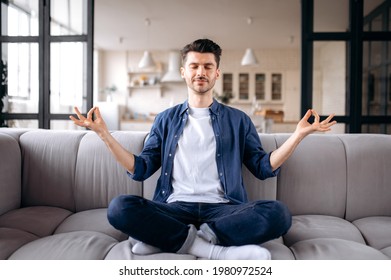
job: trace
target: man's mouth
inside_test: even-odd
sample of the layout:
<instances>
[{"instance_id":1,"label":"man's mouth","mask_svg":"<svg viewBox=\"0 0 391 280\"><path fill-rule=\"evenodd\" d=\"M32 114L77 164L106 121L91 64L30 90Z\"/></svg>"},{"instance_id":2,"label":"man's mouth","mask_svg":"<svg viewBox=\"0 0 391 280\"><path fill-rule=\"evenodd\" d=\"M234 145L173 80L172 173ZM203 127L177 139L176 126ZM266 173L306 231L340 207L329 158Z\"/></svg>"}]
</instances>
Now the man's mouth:
<instances>
[{"instance_id":1,"label":"man's mouth","mask_svg":"<svg viewBox=\"0 0 391 280\"><path fill-rule=\"evenodd\" d=\"M199 82L204 83L202 82L207 82L207 79L203 78L198 78L194 80L196 81L194 82Z\"/></svg>"}]
</instances>

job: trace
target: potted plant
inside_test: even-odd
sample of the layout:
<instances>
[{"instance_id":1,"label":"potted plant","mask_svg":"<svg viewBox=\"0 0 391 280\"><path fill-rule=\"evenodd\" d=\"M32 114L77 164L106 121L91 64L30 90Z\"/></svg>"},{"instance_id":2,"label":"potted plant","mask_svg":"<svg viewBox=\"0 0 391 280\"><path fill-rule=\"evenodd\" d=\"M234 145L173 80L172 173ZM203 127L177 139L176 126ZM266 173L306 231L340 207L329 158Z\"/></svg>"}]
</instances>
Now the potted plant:
<instances>
[{"instance_id":1,"label":"potted plant","mask_svg":"<svg viewBox=\"0 0 391 280\"><path fill-rule=\"evenodd\" d=\"M4 127L6 126L4 118L2 116L2 111L4 107L4 101L3 99L7 96L8 92L7 84L8 82L7 69L6 61L5 63L2 59L1 61L0 68L1 74L0 93L0 127Z\"/></svg>"},{"instance_id":2,"label":"potted plant","mask_svg":"<svg viewBox=\"0 0 391 280\"><path fill-rule=\"evenodd\" d=\"M232 93L233 92L224 91L221 95L216 92L214 92L214 94L216 98L217 99L221 102L225 104L228 104L230 101L234 96Z\"/></svg>"}]
</instances>

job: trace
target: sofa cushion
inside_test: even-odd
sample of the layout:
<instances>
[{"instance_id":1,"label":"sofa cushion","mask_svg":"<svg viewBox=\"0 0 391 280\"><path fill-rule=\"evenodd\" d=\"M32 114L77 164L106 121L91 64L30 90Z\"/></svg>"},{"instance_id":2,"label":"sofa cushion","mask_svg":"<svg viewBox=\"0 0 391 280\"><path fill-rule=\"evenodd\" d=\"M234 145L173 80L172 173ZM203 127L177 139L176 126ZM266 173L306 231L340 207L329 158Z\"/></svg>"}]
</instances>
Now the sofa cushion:
<instances>
[{"instance_id":1,"label":"sofa cushion","mask_svg":"<svg viewBox=\"0 0 391 280\"><path fill-rule=\"evenodd\" d=\"M99 260L104 259L107 254L114 245L119 242L113 238L102 233L89 231L79 231L77 232L63 233L45 237L31 242L21 247L11 255L9 259L30 260Z\"/></svg>"},{"instance_id":2,"label":"sofa cushion","mask_svg":"<svg viewBox=\"0 0 391 280\"><path fill-rule=\"evenodd\" d=\"M197 258L193 256L188 254L163 253L160 253L148 255L138 255L131 253L131 249L133 245L132 240L126 240L117 244L112 248L108 254L105 259L108 260L194 260Z\"/></svg>"},{"instance_id":3,"label":"sofa cushion","mask_svg":"<svg viewBox=\"0 0 391 280\"><path fill-rule=\"evenodd\" d=\"M0 156L1 154L0 166L0 215L12 209L19 208L21 203L21 153L19 145L17 141L12 137L8 135L0 133Z\"/></svg>"},{"instance_id":4,"label":"sofa cushion","mask_svg":"<svg viewBox=\"0 0 391 280\"><path fill-rule=\"evenodd\" d=\"M142 183L131 180L127 175L126 170L117 162L103 142L95 133L91 132L84 136L80 143L77 157L75 181L75 194L76 212L96 208L107 208L110 201L115 197L122 194L127 194L142 195ZM136 133L116 132L112 135L129 151L136 154L140 152L143 146L143 142L145 137L145 133Z\"/></svg>"},{"instance_id":5,"label":"sofa cushion","mask_svg":"<svg viewBox=\"0 0 391 280\"><path fill-rule=\"evenodd\" d=\"M51 235L62 221L67 217L73 213L68 210L54 207L42 206L36 206L34 207L29 207L13 210L1 216L0 217L0 227L6 227L18 229L28 232L40 237Z\"/></svg>"},{"instance_id":6,"label":"sofa cushion","mask_svg":"<svg viewBox=\"0 0 391 280\"><path fill-rule=\"evenodd\" d=\"M292 252L287 246L282 243L282 237L278 239L269 241L260 245L261 246L269 250L270 251L272 260L294 260L295 258Z\"/></svg>"},{"instance_id":7,"label":"sofa cushion","mask_svg":"<svg viewBox=\"0 0 391 280\"><path fill-rule=\"evenodd\" d=\"M35 235L18 229L16 229L0 227L0 260L2 260L6 259L15 251L23 245L36 239L39 237Z\"/></svg>"},{"instance_id":8,"label":"sofa cushion","mask_svg":"<svg viewBox=\"0 0 391 280\"><path fill-rule=\"evenodd\" d=\"M75 231L94 231L103 233L112 237L119 241L127 240L128 236L127 235L117 230L110 225L107 218L107 211L106 207L101 209L97 209L82 211L74 214L65 219L56 230L55 234L70 232Z\"/></svg>"},{"instance_id":9,"label":"sofa cushion","mask_svg":"<svg viewBox=\"0 0 391 280\"><path fill-rule=\"evenodd\" d=\"M372 216L391 216L391 186L390 188L391 176L390 168L391 164L391 144L390 135L353 134L339 135L345 146L347 162L347 193L346 220L353 221L362 218Z\"/></svg>"},{"instance_id":10,"label":"sofa cushion","mask_svg":"<svg viewBox=\"0 0 391 280\"><path fill-rule=\"evenodd\" d=\"M388 247L383 249L380 251L391 259L391 246Z\"/></svg>"},{"instance_id":11,"label":"sofa cushion","mask_svg":"<svg viewBox=\"0 0 391 280\"><path fill-rule=\"evenodd\" d=\"M285 244L289 247L293 245L298 242L309 239L320 238L336 238L354 241L358 243L365 244L365 241L362 236L360 232L354 225L347 221L337 217L328 216L320 215L301 215L292 217L292 225L288 233L284 237Z\"/></svg>"},{"instance_id":12,"label":"sofa cushion","mask_svg":"<svg viewBox=\"0 0 391 280\"><path fill-rule=\"evenodd\" d=\"M297 260L385 260L390 259L385 254L369 246L353 241L334 238L318 238L314 239L311 239L298 242L291 247L291 249Z\"/></svg>"},{"instance_id":13,"label":"sofa cushion","mask_svg":"<svg viewBox=\"0 0 391 280\"><path fill-rule=\"evenodd\" d=\"M376 216L374 217L369 217L360 219L353 222L354 225L360 230L368 245L377 249L381 250L386 248L391 247L391 217L381 216Z\"/></svg>"},{"instance_id":14,"label":"sofa cushion","mask_svg":"<svg viewBox=\"0 0 391 280\"><path fill-rule=\"evenodd\" d=\"M23 155L22 184L22 206L37 206L42 205L58 207L74 211L75 209L74 194L75 172L76 161L79 144L85 133L78 131L65 131L38 130L26 132L20 136L20 143Z\"/></svg>"},{"instance_id":15,"label":"sofa cushion","mask_svg":"<svg viewBox=\"0 0 391 280\"><path fill-rule=\"evenodd\" d=\"M288 160L284 163L278 176L278 199L285 203L288 207L293 215L312 214L326 215L344 218L346 205L346 174L347 170L345 152L345 148L341 141L338 137L332 135L314 134L306 138L301 142ZM276 135L277 142L279 147L285 142L289 135L281 134L283 135Z\"/></svg>"}]
</instances>

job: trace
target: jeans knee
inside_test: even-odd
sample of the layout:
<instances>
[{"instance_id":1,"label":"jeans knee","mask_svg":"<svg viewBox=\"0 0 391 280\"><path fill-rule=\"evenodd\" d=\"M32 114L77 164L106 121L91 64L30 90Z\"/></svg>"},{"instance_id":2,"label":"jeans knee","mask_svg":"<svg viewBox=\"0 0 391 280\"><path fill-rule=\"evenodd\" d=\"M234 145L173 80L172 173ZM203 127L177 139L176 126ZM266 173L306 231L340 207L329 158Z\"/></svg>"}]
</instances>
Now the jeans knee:
<instances>
[{"instance_id":1,"label":"jeans knee","mask_svg":"<svg viewBox=\"0 0 391 280\"><path fill-rule=\"evenodd\" d=\"M133 211L129 208L140 200L140 198L136 196L124 195L120 195L122 196L115 197L109 204L107 212L107 217L110 224L117 229L122 229L124 225L124 224L129 222L128 219L127 214L128 210Z\"/></svg>"},{"instance_id":2,"label":"jeans knee","mask_svg":"<svg viewBox=\"0 0 391 280\"><path fill-rule=\"evenodd\" d=\"M292 216L287 206L283 203L279 201L275 201L275 206L278 220L280 221L281 233L281 235L285 234L288 231L292 224Z\"/></svg>"},{"instance_id":3,"label":"jeans knee","mask_svg":"<svg viewBox=\"0 0 391 280\"><path fill-rule=\"evenodd\" d=\"M278 236L284 235L288 231L291 226L292 222L292 217L290 212L288 208L285 204L280 201L275 200L271 200L266 202L266 206L264 201L259 201L259 208L258 213L265 217L269 220L268 224L272 233L273 231L275 235Z\"/></svg>"}]
</instances>

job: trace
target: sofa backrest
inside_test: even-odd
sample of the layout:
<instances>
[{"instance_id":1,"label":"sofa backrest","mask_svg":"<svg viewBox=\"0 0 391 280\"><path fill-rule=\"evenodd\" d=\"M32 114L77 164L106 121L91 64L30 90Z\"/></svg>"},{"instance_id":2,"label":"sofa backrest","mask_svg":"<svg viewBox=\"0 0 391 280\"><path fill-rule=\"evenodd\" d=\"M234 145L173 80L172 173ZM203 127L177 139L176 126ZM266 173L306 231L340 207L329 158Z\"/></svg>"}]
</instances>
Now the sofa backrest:
<instances>
[{"instance_id":1,"label":"sofa backrest","mask_svg":"<svg viewBox=\"0 0 391 280\"><path fill-rule=\"evenodd\" d=\"M314 134L308 136L301 142L288 160L284 163L278 176L278 188L277 198L287 204L293 215L310 214L330 215L343 218L345 216L347 193L346 188L347 184L346 177L347 167L345 147L343 143L338 136L329 134ZM290 135L282 134L277 134L276 139L279 147Z\"/></svg>"},{"instance_id":2,"label":"sofa backrest","mask_svg":"<svg viewBox=\"0 0 391 280\"><path fill-rule=\"evenodd\" d=\"M347 194L346 219L351 221L370 216L391 216L391 136L378 134L348 134L339 136L345 147L347 163Z\"/></svg>"},{"instance_id":3,"label":"sofa backrest","mask_svg":"<svg viewBox=\"0 0 391 280\"><path fill-rule=\"evenodd\" d=\"M117 163L103 142L94 132L78 131L37 130L24 133L20 138L20 143L23 157L22 178L22 206L29 206L41 205L59 207L76 212L84 210L107 207L112 198L125 193L137 195L142 195L142 184L129 179L124 168ZM136 154L141 151L146 133L128 132L116 132L112 135L127 149Z\"/></svg>"},{"instance_id":4,"label":"sofa backrest","mask_svg":"<svg viewBox=\"0 0 391 280\"><path fill-rule=\"evenodd\" d=\"M20 207L21 199L21 153L19 145L16 139L10 135L4 134L0 132L0 215L11 210L16 209Z\"/></svg>"},{"instance_id":5,"label":"sofa backrest","mask_svg":"<svg viewBox=\"0 0 391 280\"><path fill-rule=\"evenodd\" d=\"M129 194L142 196L142 182L137 182L131 179L127 176L126 171L114 158L101 139L94 133L90 132L82 138L79 147L77 157L75 175L75 195L76 211L107 207L110 201L115 197L122 194ZM138 155L142 149L146 133L142 132L119 131L112 134L126 150Z\"/></svg>"},{"instance_id":6,"label":"sofa backrest","mask_svg":"<svg viewBox=\"0 0 391 280\"><path fill-rule=\"evenodd\" d=\"M22 206L34 206L39 205L60 207L71 211L75 211L75 202L74 198L76 163L79 148L79 144L86 132L76 131L37 130L27 132L20 136L20 144L22 152L23 161L22 172Z\"/></svg>"},{"instance_id":7,"label":"sofa backrest","mask_svg":"<svg viewBox=\"0 0 391 280\"><path fill-rule=\"evenodd\" d=\"M107 207L112 198L121 194L131 194L152 198L160 171L144 182L136 182L127 177L125 169L117 163L104 144L94 132L37 130L28 131L0 130L0 193L0 214L22 206L44 205L64 208L73 211ZM286 203L293 215L309 214L331 215L352 220L375 215L391 215L391 173L389 169L391 165L391 136L375 134L316 134L306 137L283 166L278 176L260 182L243 166L243 179L250 200L269 199L277 199ZM141 152L147 132L117 131L112 134L126 149L136 154ZM265 151L270 152L281 146L288 138L290 134L259 134Z\"/></svg>"}]
</instances>

